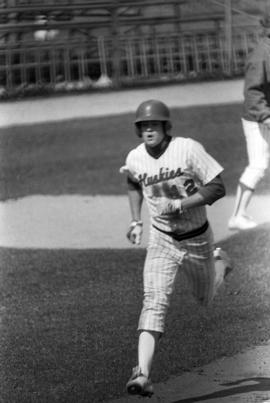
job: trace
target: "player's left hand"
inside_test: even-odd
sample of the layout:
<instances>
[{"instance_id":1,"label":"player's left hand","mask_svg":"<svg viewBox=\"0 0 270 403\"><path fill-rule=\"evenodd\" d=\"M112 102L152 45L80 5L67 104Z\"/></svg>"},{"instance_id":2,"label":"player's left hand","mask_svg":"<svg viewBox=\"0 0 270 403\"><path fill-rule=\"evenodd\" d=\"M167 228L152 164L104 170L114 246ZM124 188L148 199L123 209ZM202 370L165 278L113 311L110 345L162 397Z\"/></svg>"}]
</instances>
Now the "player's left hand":
<instances>
[{"instance_id":1,"label":"player's left hand","mask_svg":"<svg viewBox=\"0 0 270 403\"><path fill-rule=\"evenodd\" d=\"M142 236L143 230L143 225L141 221L135 221L131 223L129 229L127 233L127 237L131 243L138 245L141 243Z\"/></svg>"},{"instance_id":2,"label":"player's left hand","mask_svg":"<svg viewBox=\"0 0 270 403\"><path fill-rule=\"evenodd\" d=\"M124 174L129 174L130 172L127 166L125 165L124 165L120 167L119 172L119 173Z\"/></svg>"},{"instance_id":3,"label":"player's left hand","mask_svg":"<svg viewBox=\"0 0 270 403\"><path fill-rule=\"evenodd\" d=\"M168 214L181 213L182 211L181 199L176 199L175 200L171 199L168 199L164 197L162 197L158 199L157 206L157 210L159 215L164 215Z\"/></svg>"}]
</instances>

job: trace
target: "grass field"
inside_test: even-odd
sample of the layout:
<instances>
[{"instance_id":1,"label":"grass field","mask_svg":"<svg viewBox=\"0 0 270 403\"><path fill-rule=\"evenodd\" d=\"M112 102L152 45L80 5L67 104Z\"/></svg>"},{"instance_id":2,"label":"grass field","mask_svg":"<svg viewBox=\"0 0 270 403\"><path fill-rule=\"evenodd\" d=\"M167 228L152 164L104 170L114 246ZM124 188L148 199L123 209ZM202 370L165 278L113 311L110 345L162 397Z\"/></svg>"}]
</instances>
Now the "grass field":
<instances>
[{"instance_id":1,"label":"grass field","mask_svg":"<svg viewBox=\"0 0 270 403\"><path fill-rule=\"evenodd\" d=\"M118 116L75 120L46 124L0 129L0 199L14 198L32 194L122 194L126 192L123 179L118 173L119 167L123 164L127 152L140 142L134 133L133 122L134 117L131 113ZM173 134L193 138L202 142L207 149L225 168L224 178L228 194L233 194L238 178L246 162L245 144L240 121L241 105L231 105L205 106L172 110ZM259 188L259 192L270 191L270 175L266 175Z\"/></svg>"},{"instance_id":2,"label":"grass field","mask_svg":"<svg viewBox=\"0 0 270 403\"><path fill-rule=\"evenodd\" d=\"M145 251L140 249L114 250L26 250L1 248L0 253L1 330L0 335L0 401L4 403L72 403L101 402L125 394L124 388L132 367L136 363L137 321L141 306L142 290L142 269ZM199 308L190 296L184 277L180 274L177 279L176 289L167 321L167 333L161 343L154 368L153 382L165 381L170 375L178 375L222 356L232 355L250 346L263 343L269 339L270 329L269 253L270 227L265 225L251 231L235 235L220 244L230 253L235 265L234 271L210 308ZM118 171L129 149L139 142L133 132L132 116L128 114L98 119L86 119L0 130L0 144L1 200L35 194L125 194L125 187ZM245 164L246 156L239 118L240 105L211 106L173 110L174 132L200 140L225 168L224 177L228 194L234 193L238 177ZM259 193L269 192L269 174L257 189Z\"/></svg>"},{"instance_id":3,"label":"grass field","mask_svg":"<svg viewBox=\"0 0 270 403\"><path fill-rule=\"evenodd\" d=\"M1 373L0 394L3 403L54 402L100 402L125 394L124 387L132 367L136 362L136 325L141 306L142 288L142 268L145 251L136 249L118 250L86 250L82 251L54 250L15 250L1 249L0 253L1 263ZM209 309L199 308L190 296L184 277L180 274L177 279L176 288L167 322L167 332L162 341L153 372L154 382L164 381L171 375L177 375L222 356L229 356L250 346L263 343L269 339L270 325L269 317L270 305L270 293L269 248L270 236L269 227L262 227L255 231L235 236L221 244L233 257L236 269Z\"/></svg>"}]
</instances>

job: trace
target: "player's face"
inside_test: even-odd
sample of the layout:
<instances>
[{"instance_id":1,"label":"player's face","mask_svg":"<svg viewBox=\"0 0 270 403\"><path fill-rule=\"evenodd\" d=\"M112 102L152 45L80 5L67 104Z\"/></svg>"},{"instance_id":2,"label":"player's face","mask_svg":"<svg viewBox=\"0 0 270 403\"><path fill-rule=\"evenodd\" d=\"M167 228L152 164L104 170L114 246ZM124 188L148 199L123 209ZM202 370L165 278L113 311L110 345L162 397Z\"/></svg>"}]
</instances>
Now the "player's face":
<instances>
[{"instance_id":1,"label":"player's face","mask_svg":"<svg viewBox=\"0 0 270 403\"><path fill-rule=\"evenodd\" d=\"M144 143L150 147L154 147L158 145L163 139L165 135L164 132L163 124L161 121L157 121L153 120L154 121L145 121L141 122L141 128L142 138L144 142Z\"/></svg>"}]
</instances>

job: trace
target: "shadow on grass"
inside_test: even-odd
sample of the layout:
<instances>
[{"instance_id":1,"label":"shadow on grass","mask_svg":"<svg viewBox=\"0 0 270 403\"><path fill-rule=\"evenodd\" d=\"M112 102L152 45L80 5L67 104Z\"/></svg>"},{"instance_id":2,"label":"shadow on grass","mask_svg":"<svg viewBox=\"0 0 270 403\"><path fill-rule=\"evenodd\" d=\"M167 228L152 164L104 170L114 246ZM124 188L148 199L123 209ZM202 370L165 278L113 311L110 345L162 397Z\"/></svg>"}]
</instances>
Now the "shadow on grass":
<instances>
[{"instance_id":1,"label":"shadow on grass","mask_svg":"<svg viewBox=\"0 0 270 403\"><path fill-rule=\"evenodd\" d=\"M212 393L206 394L185 399L181 399L176 401L170 403L189 403L202 402L208 400L217 399L221 399L226 397L240 395L249 393L254 392L263 392L270 391L270 378L255 377L253 378L246 378L232 383L222 384L222 386L235 386L235 387L223 389ZM246 385L247 382L253 382L253 385Z\"/></svg>"},{"instance_id":2,"label":"shadow on grass","mask_svg":"<svg viewBox=\"0 0 270 403\"><path fill-rule=\"evenodd\" d=\"M1 267L1 295L0 374L1 378L0 395L5 403L44 402L101 402L123 395L126 381L136 361L137 322L141 307L142 293L142 273L145 251L140 249L116 250L32 250L0 249ZM270 305L269 283L270 279L269 260L270 226L265 225L251 231L236 234L220 244L233 258L235 269L212 305L207 309L198 307L191 297L185 278L181 274L177 277L175 290L167 320L167 332L162 340L153 371L153 382L165 381L170 375L179 375L185 371L208 363L222 356L231 356L249 346L260 344L269 339L270 325L269 317Z\"/></svg>"}]
</instances>

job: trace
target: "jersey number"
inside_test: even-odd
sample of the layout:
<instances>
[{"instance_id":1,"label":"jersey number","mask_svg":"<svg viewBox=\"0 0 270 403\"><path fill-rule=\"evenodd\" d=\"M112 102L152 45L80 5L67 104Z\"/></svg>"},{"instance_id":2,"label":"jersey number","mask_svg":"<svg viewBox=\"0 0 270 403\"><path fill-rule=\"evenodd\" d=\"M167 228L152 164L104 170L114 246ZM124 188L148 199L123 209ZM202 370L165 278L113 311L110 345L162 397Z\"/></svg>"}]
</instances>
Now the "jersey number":
<instances>
[{"instance_id":1,"label":"jersey number","mask_svg":"<svg viewBox=\"0 0 270 403\"><path fill-rule=\"evenodd\" d=\"M154 198L155 197L165 197L171 199L181 199L185 197L180 193L180 192L177 186L176 185L172 185L170 186L167 182L163 182L161 186L155 185L154 184L152 189ZM184 183L183 185L185 189L187 196L189 196L196 193L198 189L197 188L194 183L193 179L187 179Z\"/></svg>"}]
</instances>

